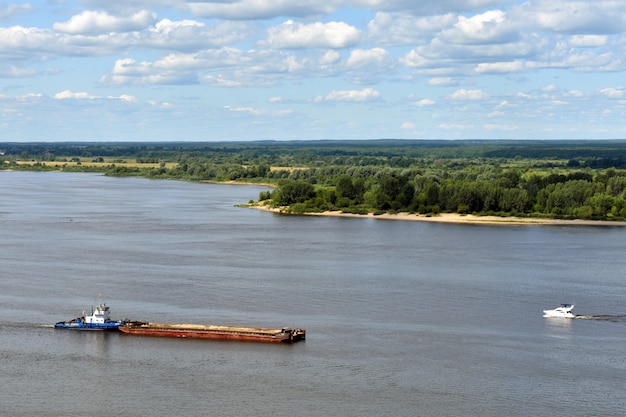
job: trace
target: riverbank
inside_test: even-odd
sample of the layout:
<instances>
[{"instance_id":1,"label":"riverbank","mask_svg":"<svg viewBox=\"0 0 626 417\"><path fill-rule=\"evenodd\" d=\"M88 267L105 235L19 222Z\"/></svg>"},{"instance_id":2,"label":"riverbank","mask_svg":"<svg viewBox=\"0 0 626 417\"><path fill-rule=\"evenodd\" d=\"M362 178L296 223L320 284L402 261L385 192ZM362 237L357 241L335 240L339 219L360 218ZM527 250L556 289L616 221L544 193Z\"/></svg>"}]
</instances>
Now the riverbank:
<instances>
[{"instance_id":1,"label":"riverbank","mask_svg":"<svg viewBox=\"0 0 626 417\"><path fill-rule=\"evenodd\" d=\"M446 223L487 225L552 225L585 226L622 227L626 227L626 222L620 221L582 220L583 219L569 220L555 219L533 218L509 217L487 216L463 215L455 213L443 213L435 215L428 215L404 213L391 214L387 213L375 215L371 213L364 215L349 213L345 213L338 211L328 211L317 213L304 213L301 215L322 216L352 218L371 218L385 220L416 221ZM272 208L266 205L249 205L248 207L279 214L287 214L283 208Z\"/></svg>"}]
</instances>

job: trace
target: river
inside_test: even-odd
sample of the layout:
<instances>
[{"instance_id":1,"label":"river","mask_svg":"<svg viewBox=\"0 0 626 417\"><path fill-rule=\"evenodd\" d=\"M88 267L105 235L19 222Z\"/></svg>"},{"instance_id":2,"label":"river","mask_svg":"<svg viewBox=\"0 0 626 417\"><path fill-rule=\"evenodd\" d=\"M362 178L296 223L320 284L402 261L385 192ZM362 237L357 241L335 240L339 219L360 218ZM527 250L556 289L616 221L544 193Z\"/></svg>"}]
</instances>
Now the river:
<instances>
[{"instance_id":1,"label":"river","mask_svg":"<svg viewBox=\"0 0 626 417\"><path fill-rule=\"evenodd\" d=\"M626 276L626 232L618 227L468 225L326 217L288 216L237 207L267 189L259 186L206 184L70 173L0 172L0 415L13 416L291 416L479 416L621 416L626 406ZM306 328L308 340L291 345L150 338L109 333L53 330L52 323L77 317L97 303L99 293L111 308L113 318L153 321ZM543 319L542 310L562 303L575 303L578 319Z\"/></svg>"}]
</instances>

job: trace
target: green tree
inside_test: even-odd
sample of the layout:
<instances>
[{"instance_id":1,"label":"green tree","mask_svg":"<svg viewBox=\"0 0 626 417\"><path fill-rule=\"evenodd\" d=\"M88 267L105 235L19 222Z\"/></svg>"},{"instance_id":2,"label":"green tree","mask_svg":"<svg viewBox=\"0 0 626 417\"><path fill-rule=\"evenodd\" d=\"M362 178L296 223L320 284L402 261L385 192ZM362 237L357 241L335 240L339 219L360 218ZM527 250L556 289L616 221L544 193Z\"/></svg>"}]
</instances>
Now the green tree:
<instances>
[{"instance_id":1,"label":"green tree","mask_svg":"<svg viewBox=\"0 0 626 417\"><path fill-rule=\"evenodd\" d=\"M408 208L408 207L413 199L415 191L413 185L408 182L408 177L391 175L386 174L381 179L375 195L376 204L376 208L382 210L399 210Z\"/></svg>"},{"instance_id":2,"label":"green tree","mask_svg":"<svg viewBox=\"0 0 626 417\"><path fill-rule=\"evenodd\" d=\"M271 195L273 200L277 205L286 206L299 203L303 203L308 200L315 198L316 194L313 185L303 180L297 180L295 181L287 180L280 183L278 188L273 191Z\"/></svg>"}]
</instances>

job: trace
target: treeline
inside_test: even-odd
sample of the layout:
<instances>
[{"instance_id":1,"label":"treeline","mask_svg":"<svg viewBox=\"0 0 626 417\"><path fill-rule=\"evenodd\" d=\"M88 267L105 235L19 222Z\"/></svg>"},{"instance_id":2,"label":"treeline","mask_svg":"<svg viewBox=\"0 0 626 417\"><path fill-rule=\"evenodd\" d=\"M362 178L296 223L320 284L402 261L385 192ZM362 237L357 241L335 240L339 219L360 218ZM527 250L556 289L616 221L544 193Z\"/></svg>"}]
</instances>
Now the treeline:
<instances>
[{"instance_id":1,"label":"treeline","mask_svg":"<svg viewBox=\"0 0 626 417\"><path fill-rule=\"evenodd\" d=\"M273 206L288 206L291 212L311 212L333 210L355 213L408 212L426 214L445 212L469 213L481 215L502 215L621 220L626 218L626 170L610 169L570 168L565 160L558 168L510 167L503 160L438 160L416 159L406 167L378 165L332 165L304 168L273 167L267 164L244 165L231 163L218 163L202 158L190 158L171 169L155 168L143 171L143 175L152 178L171 178L196 181L237 181L275 184L276 188L259 196ZM139 175L143 170L132 168L110 167L107 175Z\"/></svg>"},{"instance_id":2,"label":"treeline","mask_svg":"<svg viewBox=\"0 0 626 417\"><path fill-rule=\"evenodd\" d=\"M379 141L324 141L205 143L5 144L0 144L6 167L12 169L81 171L99 171L116 176L138 176L196 181L234 181L275 184L275 189L260 194L260 199L274 206L286 206L293 212L336 210L355 213L407 212L429 214L444 212L547 217L622 220L626 218L626 141L417 141L383 140ZM130 158L137 162L134 166L127 163ZM99 166L90 165L89 161L98 162ZM72 165L61 161L81 162Z\"/></svg>"},{"instance_id":3,"label":"treeline","mask_svg":"<svg viewBox=\"0 0 626 417\"><path fill-rule=\"evenodd\" d=\"M8 159L34 160L44 162L62 161L71 157L86 159L97 157L116 158L130 158L142 161L184 162L187 158L199 158L216 163L253 164L263 163L274 166L371 165L406 167L414 164L419 159L468 160L485 159L490 161L511 159L532 160L540 166L550 166L555 161L569 163L572 167L615 168L626 168L626 141L509 141L481 140L452 141L436 140L423 141L417 140L390 140L272 141L240 142L146 142L138 143L116 142L97 143L85 142L0 143L0 152Z\"/></svg>"},{"instance_id":4,"label":"treeline","mask_svg":"<svg viewBox=\"0 0 626 417\"><path fill-rule=\"evenodd\" d=\"M437 214L441 212L455 212L460 214L529 216L559 218L604 219L623 220L626 216L626 172L610 169L596 173L575 171L564 174L551 173L547 175L514 169L509 170L485 167L479 170L461 170L453 173L439 172L424 173L417 170L384 170L380 175L367 178L355 177L345 174L336 177L334 186L315 187L307 180L284 180L276 190L260 194L260 198L275 206L288 206L291 212L310 212L332 210L355 213L408 212L426 214Z\"/></svg>"}]
</instances>

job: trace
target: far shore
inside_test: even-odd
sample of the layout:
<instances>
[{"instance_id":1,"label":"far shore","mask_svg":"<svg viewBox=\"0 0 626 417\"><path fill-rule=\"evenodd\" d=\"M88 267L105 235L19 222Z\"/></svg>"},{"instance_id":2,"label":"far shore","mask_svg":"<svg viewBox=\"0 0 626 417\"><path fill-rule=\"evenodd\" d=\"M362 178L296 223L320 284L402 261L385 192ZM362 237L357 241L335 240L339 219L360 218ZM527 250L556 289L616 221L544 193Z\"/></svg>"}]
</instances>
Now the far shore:
<instances>
[{"instance_id":1,"label":"far shore","mask_svg":"<svg viewBox=\"0 0 626 417\"><path fill-rule=\"evenodd\" d=\"M393 214L389 213L377 214L370 213L362 215L337 211L331 211L311 213L288 213L285 208L272 208L261 203L254 204L242 204L241 207L253 208L278 214L282 214L352 218L369 218L385 220L415 221L445 223L488 225L546 225L569 226L592 226L615 227L626 227L626 221L589 220L579 219L571 220L525 217L517 217L481 216L452 213L429 214L399 213ZM233 181L221 181L203 180L199 182L206 183L236 185L250 185L274 188L276 184ZM0 172L10 172L12 169L4 169Z\"/></svg>"},{"instance_id":2,"label":"far shore","mask_svg":"<svg viewBox=\"0 0 626 417\"><path fill-rule=\"evenodd\" d=\"M349 213L345 213L338 211L328 211L317 213L302 213L302 215L319 216L354 218L369 218L385 220L416 221L446 223L466 224L489 225L537 225L596 226L613 227L626 227L626 221L582 220L584 219L569 220L537 218L506 217L490 216L463 215L455 213L443 213L435 215L430 215L401 213L393 214L387 213L376 215L369 213L364 215ZM289 214L282 208L272 208L266 205L255 205L244 206L280 214Z\"/></svg>"}]
</instances>

